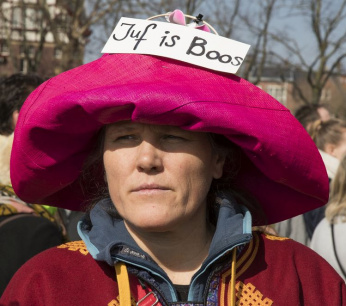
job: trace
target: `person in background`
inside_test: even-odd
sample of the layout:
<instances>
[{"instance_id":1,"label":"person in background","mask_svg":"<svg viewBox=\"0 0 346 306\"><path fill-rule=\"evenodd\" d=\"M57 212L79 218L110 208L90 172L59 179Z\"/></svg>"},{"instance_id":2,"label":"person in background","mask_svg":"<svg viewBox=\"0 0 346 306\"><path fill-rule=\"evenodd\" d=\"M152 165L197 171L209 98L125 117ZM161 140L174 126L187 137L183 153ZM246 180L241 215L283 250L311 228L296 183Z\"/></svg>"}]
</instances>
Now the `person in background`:
<instances>
[{"instance_id":1,"label":"person in background","mask_svg":"<svg viewBox=\"0 0 346 306\"><path fill-rule=\"evenodd\" d=\"M34 74L31 75L15 74L3 79L0 83L0 148L1 152L0 157L0 179L3 184L10 184L10 155L13 139L13 132L18 119L20 109L25 100L30 93L44 81L42 78Z\"/></svg>"},{"instance_id":2,"label":"person in background","mask_svg":"<svg viewBox=\"0 0 346 306\"><path fill-rule=\"evenodd\" d=\"M284 305L343 305L346 298L346 286L334 269L312 250L291 240L253 231L251 225L262 226L288 218L325 204L328 199L328 180L321 157L309 135L285 107L258 87L237 76L162 56L117 53L106 54L97 60L58 75L39 87L26 101L18 121L11 161L11 172L14 189L23 199L87 211L86 216L77 225L82 241L68 243L41 253L24 265L14 276L0 300L1 305L158 305ZM173 28L181 37L188 30L180 25ZM180 11L175 11L166 17L174 21ZM201 30L188 29L200 36ZM196 28L201 20L196 18Z\"/></svg>"},{"instance_id":3,"label":"person in background","mask_svg":"<svg viewBox=\"0 0 346 306\"><path fill-rule=\"evenodd\" d=\"M308 131L313 140L318 148L326 168L328 177L330 182L334 179L336 172L343 157L346 153L346 122L339 119L330 119L325 121L321 120L318 120L311 124ZM325 214L325 206L308 212L304 214L304 220L309 238L310 240L317 225L323 218Z\"/></svg>"},{"instance_id":4,"label":"person in background","mask_svg":"<svg viewBox=\"0 0 346 306\"><path fill-rule=\"evenodd\" d=\"M346 282L346 245L345 241L346 229L346 156L344 156L332 181L331 186L330 199L325 212L325 217L317 226L313 234L310 247L328 261Z\"/></svg>"},{"instance_id":5,"label":"person in background","mask_svg":"<svg viewBox=\"0 0 346 306\"><path fill-rule=\"evenodd\" d=\"M313 123L308 130L308 132L312 138L318 148L323 160L326 167L327 173L330 181L333 179L338 168L339 164L346 152L346 122L342 120L338 119L331 119L326 121L318 120Z\"/></svg>"},{"instance_id":6,"label":"person in background","mask_svg":"<svg viewBox=\"0 0 346 306\"><path fill-rule=\"evenodd\" d=\"M53 207L30 204L24 202L15 194L11 185L10 174L10 157L13 141L13 132L17 122L19 113L23 103L29 94L44 81L41 77L34 75L15 74L5 79L0 83L0 130L1 136L0 141L0 255L0 296L14 274L26 261L42 251L65 242L62 223L57 214L57 209Z\"/></svg>"},{"instance_id":7,"label":"person in background","mask_svg":"<svg viewBox=\"0 0 346 306\"><path fill-rule=\"evenodd\" d=\"M346 122L334 118L324 121L319 119L309 124L308 132L319 150L325 166L330 183L335 175L341 159L346 152ZM280 236L289 237L297 241L306 245L309 245L314 231L318 223L324 218L325 212L325 207L321 207L305 213L290 220L286 220L273 226Z\"/></svg>"},{"instance_id":8,"label":"person in background","mask_svg":"<svg viewBox=\"0 0 346 306\"><path fill-rule=\"evenodd\" d=\"M331 119L331 115L328 109L325 105L321 104L313 105L314 104L310 104L308 105L304 105L299 108L295 111L294 115L299 122L303 125L306 130L308 130L311 124L317 120L321 119L319 120L325 121Z\"/></svg>"}]
</instances>

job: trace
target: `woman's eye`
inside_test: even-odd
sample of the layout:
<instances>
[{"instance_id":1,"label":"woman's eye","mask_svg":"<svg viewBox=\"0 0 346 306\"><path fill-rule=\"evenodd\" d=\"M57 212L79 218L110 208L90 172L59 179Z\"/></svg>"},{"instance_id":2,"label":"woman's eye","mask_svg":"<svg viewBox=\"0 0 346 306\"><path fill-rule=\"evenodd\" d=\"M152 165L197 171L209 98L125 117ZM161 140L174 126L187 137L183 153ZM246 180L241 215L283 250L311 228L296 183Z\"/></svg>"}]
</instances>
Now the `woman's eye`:
<instances>
[{"instance_id":1,"label":"woman's eye","mask_svg":"<svg viewBox=\"0 0 346 306\"><path fill-rule=\"evenodd\" d=\"M165 140L179 141L179 140L181 141L186 140L182 137L177 135L173 135L169 134L168 135L164 135L163 138Z\"/></svg>"},{"instance_id":2,"label":"woman's eye","mask_svg":"<svg viewBox=\"0 0 346 306\"><path fill-rule=\"evenodd\" d=\"M114 141L126 141L135 140L138 138L134 135L124 135L116 137Z\"/></svg>"}]
</instances>

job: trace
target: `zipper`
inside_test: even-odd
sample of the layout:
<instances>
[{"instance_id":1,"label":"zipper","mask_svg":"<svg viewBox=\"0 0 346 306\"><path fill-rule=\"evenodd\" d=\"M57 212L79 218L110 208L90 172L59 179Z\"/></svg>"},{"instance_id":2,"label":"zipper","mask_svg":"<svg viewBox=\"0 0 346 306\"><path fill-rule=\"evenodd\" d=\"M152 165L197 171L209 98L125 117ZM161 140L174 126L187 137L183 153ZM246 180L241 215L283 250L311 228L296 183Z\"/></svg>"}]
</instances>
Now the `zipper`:
<instances>
[{"instance_id":1,"label":"zipper","mask_svg":"<svg viewBox=\"0 0 346 306\"><path fill-rule=\"evenodd\" d=\"M199 276L203 274L207 269L211 265L214 263L226 253L243 244L248 243L251 239L252 235L248 234L246 234L246 236L237 240L236 241L233 245L233 246L228 248L223 251L213 258L212 257L209 261L201 271L195 276L193 278L190 285L188 297L188 300L192 299L192 297L194 285Z\"/></svg>"},{"instance_id":2,"label":"zipper","mask_svg":"<svg viewBox=\"0 0 346 306\"><path fill-rule=\"evenodd\" d=\"M192 279L189 289L188 300L190 300L194 297L192 297L194 285L199 276L200 276L214 263L226 253L243 244L248 243L251 239L251 234L246 234L245 237L240 238L234 243L232 247L229 247L222 251L217 253L218 255L210 259L203 269ZM123 262L136 267L147 271L157 276L163 280L168 284L171 294L172 302L177 302L177 296L176 291L169 279L167 279L158 272L147 267L127 260L119 256L115 256L114 259L117 260L123 261ZM161 290L154 286L154 287L160 294L167 306L168 302ZM146 283L151 286L146 280L141 277L136 276ZM208 291L211 278L208 277Z\"/></svg>"},{"instance_id":3,"label":"zipper","mask_svg":"<svg viewBox=\"0 0 346 306\"><path fill-rule=\"evenodd\" d=\"M207 281L206 282L204 297L204 304L202 305L207 305L208 294L211 281L216 273L220 271L221 269L220 265L219 267L215 268L210 274L208 277Z\"/></svg>"}]
</instances>

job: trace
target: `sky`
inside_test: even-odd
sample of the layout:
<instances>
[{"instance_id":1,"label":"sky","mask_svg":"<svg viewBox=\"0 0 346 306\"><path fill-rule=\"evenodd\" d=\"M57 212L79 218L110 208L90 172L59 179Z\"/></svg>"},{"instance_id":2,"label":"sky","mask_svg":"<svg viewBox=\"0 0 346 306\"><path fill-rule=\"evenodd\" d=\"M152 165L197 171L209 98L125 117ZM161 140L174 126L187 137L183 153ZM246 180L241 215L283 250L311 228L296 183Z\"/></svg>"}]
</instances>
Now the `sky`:
<instances>
[{"instance_id":1,"label":"sky","mask_svg":"<svg viewBox=\"0 0 346 306\"><path fill-rule=\"evenodd\" d=\"M311 62L317 53L316 40L311 31L311 27L309 24L309 17L308 13L303 16L294 11L286 9L281 9L280 13L276 13L271 21L271 31L281 31L283 36L293 38L296 40L304 56L304 60ZM103 43L100 43L95 37L106 37L103 32L101 33L94 29L94 38L86 47L85 62L89 62L98 58L101 54ZM323 14L327 18L339 11L342 0L323 0ZM259 10L254 1L250 0L242 0L242 5L245 1L252 5L244 5L244 8L250 10L245 14L247 14L256 21L260 22ZM256 38L250 35L246 28L238 29L238 30L236 39L249 44L254 44ZM279 54L290 58L290 61L297 61L298 57L294 54L289 55L283 47L276 43L272 43L267 49L272 50L279 53ZM346 15L344 21L335 32L337 36L346 33ZM214 1L208 0L204 2L206 7L210 6ZM339 53L342 52L346 53L346 41ZM278 0L278 4L280 5L286 1L284 0ZM116 22L114 22L114 26L108 30L110 34L115 26ZM346 58L343 63L346 72ZM294 0L297 4L301 0ZM229 1L231 9L231 0L224 0ZM292 3L291 1L285 2L288 3Z\"/></svg>"}]
</instances>

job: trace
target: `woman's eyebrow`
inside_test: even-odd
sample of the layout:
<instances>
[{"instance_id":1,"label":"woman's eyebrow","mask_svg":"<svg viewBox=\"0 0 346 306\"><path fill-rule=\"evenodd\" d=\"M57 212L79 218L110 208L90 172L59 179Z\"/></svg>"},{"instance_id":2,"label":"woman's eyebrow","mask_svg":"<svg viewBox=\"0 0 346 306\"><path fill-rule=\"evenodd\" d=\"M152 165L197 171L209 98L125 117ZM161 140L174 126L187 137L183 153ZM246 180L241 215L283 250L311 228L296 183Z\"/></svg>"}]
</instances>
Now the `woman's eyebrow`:
<instances>
[{"instance_id":1,"label":"woman's eyebrow","mask_svg":"<svg viewBox=\"0 0 346 306\"><path fill-rule=\"evenodd\" d=\"M161 125L155 126L157 125L154 125L150 126L150 127L152 131L166 133L177 131L175 132L182 132L185 130L178 128L180 127L165 125Z\"/></svg>"},{"instance_id":2,"label":"woman's eyebrow","mask_svg":"<svg viewBox=\"0 0 346 306\"><path fill-rule=\"evenodd\" d=\"M115 125L111 126L108 128L108 132L113 133L125 133L132 132L139 129L139 126L135 125L130 125L131 124L127 125L123 125L119 126Z\"/></svg>"}]
</instances>

